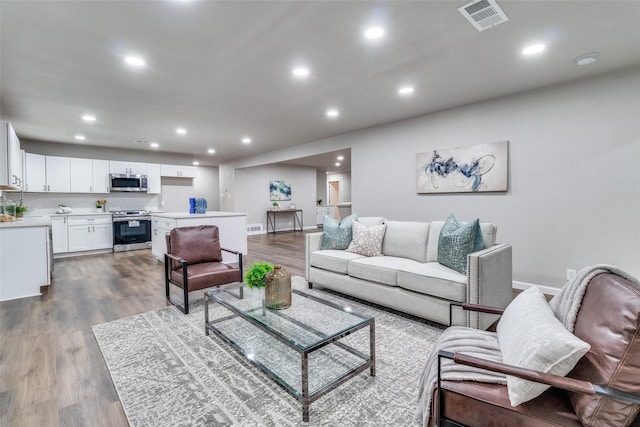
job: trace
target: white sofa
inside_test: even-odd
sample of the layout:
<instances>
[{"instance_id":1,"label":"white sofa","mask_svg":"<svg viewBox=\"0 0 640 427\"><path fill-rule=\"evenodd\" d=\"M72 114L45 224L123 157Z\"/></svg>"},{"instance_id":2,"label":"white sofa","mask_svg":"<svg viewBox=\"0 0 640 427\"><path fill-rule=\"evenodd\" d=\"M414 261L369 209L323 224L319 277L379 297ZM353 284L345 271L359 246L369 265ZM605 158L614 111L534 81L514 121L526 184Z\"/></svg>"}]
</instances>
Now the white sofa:
<instances>
[{"instance_id":1,"label":"white sofa","mask_svg":"<svg viewBox=\"0 0 640 427\"><path fill-rule=\"evenodd\" d=\"M421 222L393 221L382 218L366 217L357 220L367 226L382 222L387 225L382 246L382 256L368 257L342 250L321 250L322 232L306 234L306 278L310 287L316 285L436 322L449 325L449 306L451 301L500 307L505 307L512 299L512 249L509 243L496 243L496 225L480 223L484 241L484 249L468 254L466 276L438 263L437 258L439 236L444 221ZM453 315L453 324L482 329L486 329L498 318L494 315L465 311L455 307Z\"/></svg>"}]
</instances>

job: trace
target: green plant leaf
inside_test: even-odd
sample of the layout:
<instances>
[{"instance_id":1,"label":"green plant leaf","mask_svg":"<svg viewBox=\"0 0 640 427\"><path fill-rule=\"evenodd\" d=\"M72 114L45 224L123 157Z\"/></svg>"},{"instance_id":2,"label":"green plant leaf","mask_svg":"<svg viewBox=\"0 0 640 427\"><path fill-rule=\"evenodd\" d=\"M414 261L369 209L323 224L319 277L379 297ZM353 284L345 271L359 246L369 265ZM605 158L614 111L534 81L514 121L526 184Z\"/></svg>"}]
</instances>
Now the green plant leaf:
<instances>
[{"instance_id":1,"label":"green plant leaf","mask_svg":"<svg viewBox=\"0 0 640 427\"><path fill-rule=\"evenodd\" d=\"M249 288L261 288L265 286L265 277L268 272L274 269L273 265L267 262L259 262L255 263L246 271L244 276L245 282Z\"/></svg>"}]
</instances>

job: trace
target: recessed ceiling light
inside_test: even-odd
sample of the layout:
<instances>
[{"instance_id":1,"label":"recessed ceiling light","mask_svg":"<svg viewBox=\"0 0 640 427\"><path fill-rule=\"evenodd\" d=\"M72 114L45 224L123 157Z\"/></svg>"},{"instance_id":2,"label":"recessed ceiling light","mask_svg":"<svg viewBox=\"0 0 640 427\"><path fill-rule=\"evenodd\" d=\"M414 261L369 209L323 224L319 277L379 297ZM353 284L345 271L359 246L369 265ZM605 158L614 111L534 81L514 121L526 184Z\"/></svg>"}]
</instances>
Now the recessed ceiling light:
<instances>
[{"instance_id":1,"label":"recessed ceiling light","mask_svg":"<svg viewBox=\"0 0 640 427\"><path fill-rule=\"evenodd\" d=\"M341 164L342 163L336 162L335 165L337 167L339 167Z\"/></svg>"},{"instance_id":2,"label":"recessed ceiling light","mask_svg":"<svg viewBox=\"0 0 640 427\"><path fill-rule=\"evenodd\" d=\"M309 76L310 72L309 68L303 67L297 67L292 70L293 77L294 76L298 78L304 78Z\"/></svg>"},{"instance_id":3,"label":"recessed ceiling light","mask_svg":"<svg viewBox=\"0 0 640 427\"><path fill-rule=\"evenodd\" d=\"M158 148L159 146L160 145L156 142L151 142L149 143L150 147L154 148Z\"/></svg>"},{"instance_id":4,"label":"recessed ceiling light","mask_svg":"<svg viewBox=\"0 0 640 427\"><path fill-rule=\"evenodd\" d=\"M84 140L86 139L85 136L81 135L75 135L75 139L80 140Z\"/></svg>"},{"instance_id":5,"label":"recessed ceiling light","mask_svg":"<svg viewBox=\"0 0 640 427\"><path fill-rule=\"evenodd\" d=\"M251 138L247 137L243 137L241 140L242 143L247 144L251 143Z\"/></svg>"},{"instance_id":6,"label":"recessed ceiling light","mask_svg":"<svg viewBox=\"0 0 640 427\"><path fill-rule=\"evenodd\" d=\"M339 111L336 109L330 109L326 111L326 116L332 118L338 117L339 115Z\"/></svg>"},{"instance_id":7,"label":"recessed ceiling light","mask_svg":"<svg viewBox=\"0 0 640 427\"><path fill-rule=\"evenodd\" d=\"M589 54L587 54L580 56L575 60L577 65L587 65L591 64L595 62L598 55L599 54L593 53Z\"/></svg>"},{"instance_id":8,"label":"recessed ceiling light","mask_svg":"<svg viewBox=\"0 0 640 427\"><path fill-rule=\"evenodd\" d=\"M344 157L340 155L340 156L337 157L337 160L341 161L344 160Z\"/></svg>"},{"instance_id":9,"label":"recessed ceiling light","mask_svg":"<svg viewBox=\"0 0 640 427\"><path fill-rule=\"evenodd\" d=\"M210 154L214 154L215 153L215 149L210 148L211 149L209 149L206 151Z\"/></svg>"},{"instance_id":10,"label":"recessed ceiling light","mask_svg":"<svg viewBox=\"0 0 640 427\"><path fill-rule=\"evenodd\" d=\"M414 87L406 86L398 89L398 93L401 95L409 95L414 93L415 91Z\"/></svg>"},{"instance_id":11,"label":"recessed ceiling light","mask_svg":"<svg viewBox=\"0 0 640 427\"><path fill-rule=\"evenodd\" d=\"M385 30L381 27L372 27L367 29L364 33L364 37L372 40L379 39L383 37L385 33Z\"/></svg>"},{"instance_id":12,"label":"recessed ceiling light","mask_svg":"<svg viewBox=\"0 0 640 427\"><path fill-rule=\"evenodd\" d=\"M187 132L187 130L183 128L178 128L176 129L176 133L177 133L181 135L185 135Z\"/></svg>"},{"instance_id":13,"label":"recessed ceiling light","mask_svg":"<svg viewBox=\"0 0 640 427\"><path fill-rule=\"evenodd\" d=\"M198 166L199 164L199 162L198 161L194 161L191 163L195 166Z\"/></svg>"},{"instance_id":14,"label":"recessed ceiling light","mask_svg":"<svg viewBox=\"0 0 640 427\"><path fill-rule=\"evenodd\" d=\"M92 122L96 121L96 117L94 115L88 114L86 114L82 116L83 121Z\"/></svg>"},{"instance_id":15,"label":"recessed ceiling light","mask_svg":"<svg viewBox=\"0 0 640 427\"><path fill-rule=\"evenodd\" d=\"M543 44L537 44L529 46L522 50L522 54L525 55L531 55L539 53L545 50L546 46Z\"/></svg>"},{"instance_id":16,"label":"recessed ceiling light","mask_svg":"<svg viewBox=\"0 0 640 427\"><path fill-rule=\"evenodd\" d=\"M142 58L134 56L129 56L125 57L125 62L130 65L138 67L141 67L145 65L145 61Z\"/></svg>"}]
</instances>

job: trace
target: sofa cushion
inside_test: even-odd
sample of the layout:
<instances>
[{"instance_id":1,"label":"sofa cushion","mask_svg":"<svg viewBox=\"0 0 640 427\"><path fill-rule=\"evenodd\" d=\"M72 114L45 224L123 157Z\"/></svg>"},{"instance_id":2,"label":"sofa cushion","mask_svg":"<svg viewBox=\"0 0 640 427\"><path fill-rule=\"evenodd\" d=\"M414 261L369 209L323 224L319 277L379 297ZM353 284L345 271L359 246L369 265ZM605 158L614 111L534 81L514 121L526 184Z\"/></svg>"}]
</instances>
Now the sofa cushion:
<instances>
[{"instance_id":1,"label":"sofa cushion","mask_svg":"<svg viewBox=\"0 0 640 427\"><path fill-rule=\"evenodd\" d=\"M467 280L466 276L436 262L429 263L417 263L405 264L400 267L398 272L397 283L402 288L420 293L454 301L466 302L466 287Z\"/></svg>"},{"instance_id":2,"label":"sofa cushion","mask_svg":"<svg viewBox=\"0 0 640 427\"><path fill-rule=\"evenodd\" d=\"M464 224L457 220L457 219L452 213L443 226L439 237L438 248L438 262L461 273L466 274L467 260L467 255L477 250L482 248L482 243L477 241L478 238L482 239L479 229L479 220Z\"/></svg>"},{"instance_id":3,"label":"sofa cushion","mask_svg":"<svg viewBox=\"0 0 640 427\"><path fill-rule=\"evenodd\" d=\"M427 262L437 262L438 244L439 237L444 221L433 221L430 223L429 236L427 243ZM483 238L483 248L488 248L494 245L496 241L496 236L497 228L494 224L488 223L480 223L480 228Z\"/></svg>"},{"instance_id":4,"label":"sofa cushion","mask_svg":"<svg viewBox=\"0 0 640 427\"><path fill-rule=\"evenodd\" d=\"M330 249L338 249L343 250L347 248L352 240L352 222L357 219L357 213L349 216L340 221L326 216L323 219L323 234L322 238L321 249L325 250Z\"/></svg>"},{"instance_id":5,"label":"sofa cushion","mask_svg":"<svg viewBox=\"0 0 640 427\"><path fill-rule=\"evenodd\" d=\"M348 268L348 274L353 277L373 282L392 286L396 286L398 269L417 262L404 258L379 256L377 257L366 257L350 261Z\"/></svg>"},{"instance_id":6,"label":"sofa cushion","mask_svg":"<svg viewBox=\"0 0 640 427\"><path fill-rule=\"evenodd\" d=\"M382 255L382 244L386 228L384 224L368 227L363 225L356 221L353 221L353 239L346 250L346 251L368 256L377 256Z\"/></svg>"},{"instance_id":7,"label":"sofa cushion","mask_svg":"<svg viewBox=\"0 0 640 427\"><path fill-rule=\"evenodd\" d=\"M578 363L575 368L568 376L631 393L640 394L640 335L639 331L640 319L640 287L625 279L610 273L603 273L592 278L587 287L574 328L574 334L591 345L591 349ZM638 414L639 406L613 399L577 393L568 393L579 418L584 425L593 426L605 425L628 426Z\"/></svg>"},{"instance_id":8,"label":"sofa cushion","mask_svg":"<svg viewBox=\"0 0 640 427\"><path fill-rule=\"evenodd\" d=\"M385 223L385 218L381 217L360 217L358 220L359 223L368 227L370 227L376 225L380 225Z\"/></svg>"},{"instance_id":9,"label":"sofa cushion","mask_svg":"<svg viewBox=\"0 0 640 427\"><path fill-rule=\"evenodd\" d=\"M392 256L412 259L419 262L426 262L426 252L429 227L429 223L401 221L385 221L386 229L382 245L382 253L386 256Z\"/></svg>"},{"instance_id":10,"label":"sofa cushion","mask_svg":"<svg viewBox=\"0 0 640 427\"><path fill-rule=\"evenodd\" d=\"M539 288L533 286L519 294L506 308L497 326L497 334L504 363L520 367L563 376L569 373L580 359L589 350L590 345L569 332L565 327L556 317ZM538 396L551 386L534 382L511 376L507 376L507 385L510 402L514 407Z\"/></svg>"},{"instance_id":11,"label":"sofa cushion","mask_svg":"<svg viewBox=\"0 0 640 427\"><path fill-rule=\"evenodd\" d=\"M349 261L360 258L364 258L363 255L347 252L343 250L322 250L318 251L315 251L310 254L310 260L311 266L331 271L342 274L347 274Z\"/></svg>"}]
</instances>

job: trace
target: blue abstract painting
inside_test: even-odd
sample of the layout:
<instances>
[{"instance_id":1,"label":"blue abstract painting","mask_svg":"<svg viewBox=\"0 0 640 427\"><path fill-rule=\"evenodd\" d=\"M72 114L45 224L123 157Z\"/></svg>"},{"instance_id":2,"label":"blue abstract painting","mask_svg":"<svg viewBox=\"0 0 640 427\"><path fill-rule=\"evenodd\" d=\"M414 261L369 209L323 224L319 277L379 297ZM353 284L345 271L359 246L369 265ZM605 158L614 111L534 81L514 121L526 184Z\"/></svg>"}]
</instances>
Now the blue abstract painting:
<instances>
[{"instance_id":1,"label":"blue abstract painting","mask_svg":"<svg viewBox=\"0 0 640 427\"><path fill-rule=\"evenodd\" d=\"M287 184L283 181L270 181L270 201L286 201L291 200L291 185Z\"/></svg>"},{"instance_id":2,"label":"blue abstract painting","mask_svg":"<svg viewBox=\"0 0 640 427\"><path fill-rule=\"evenodd\" d=\"M417 193L424 193L489 192L507 191L508 171L508 141L478 145L470 147L442 149L435 149L417 154Z\"/></svg>"}]
</instances>

